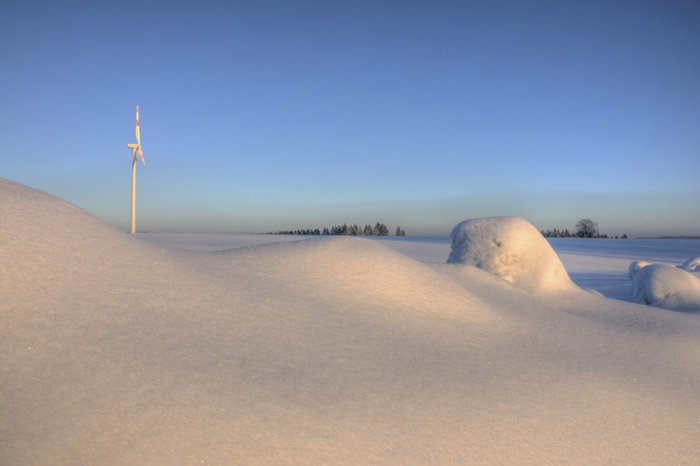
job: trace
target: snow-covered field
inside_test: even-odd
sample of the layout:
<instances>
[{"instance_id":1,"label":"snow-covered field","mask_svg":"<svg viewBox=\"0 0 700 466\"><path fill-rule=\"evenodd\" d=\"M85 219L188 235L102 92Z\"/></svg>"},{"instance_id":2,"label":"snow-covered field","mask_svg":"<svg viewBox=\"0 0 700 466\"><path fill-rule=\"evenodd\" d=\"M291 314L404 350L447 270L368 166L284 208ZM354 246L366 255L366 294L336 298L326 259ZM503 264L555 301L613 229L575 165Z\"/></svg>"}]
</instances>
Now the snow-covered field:
<instances>
[{"instance_id":1,"label":"snow-covered field","mask_svg":"<svg viewBox=\"0 0 700 466\"><path fill-rule=\"evenodd\" d=\"M700 309L681 312L604 298L567 282L632 301L628 268L633 259L677 266L699 253L697 240L549 240L569 275L563 273L543 238L531 239L511 220L494 224L504 242L493 240L508 255L491 257L487 243L477 241L484 223L470 223L458 231L479 246L452 256L449 238L314 238L262 235L129 235L112 228L85 211L42 192L0 178L0 465L164 464L699 464L700 452Z\"/></svg>"},{"instance_id":2,"label":"snow-covered field","mask_svg":"<svg viewBox=\"0 0 700 466\"><path fill-rule=\"evenodd\" d=\"M679 265L691 257L700 256L700 240L674 239L604 239L548 238L548 242L557 254L573 282L582 288L595 290L607 297L627 301L633 301L631 282L628 276L628 269L632 261L645 260L657 264ZM319 238L314 236L231 234L201 234L149 233L135 235L148 242L185 251L212 252L261 244ZM427 263L445 263L451 249L451 238L446 236L366 237L417 261Z\"/></svg>"}]
</instances>

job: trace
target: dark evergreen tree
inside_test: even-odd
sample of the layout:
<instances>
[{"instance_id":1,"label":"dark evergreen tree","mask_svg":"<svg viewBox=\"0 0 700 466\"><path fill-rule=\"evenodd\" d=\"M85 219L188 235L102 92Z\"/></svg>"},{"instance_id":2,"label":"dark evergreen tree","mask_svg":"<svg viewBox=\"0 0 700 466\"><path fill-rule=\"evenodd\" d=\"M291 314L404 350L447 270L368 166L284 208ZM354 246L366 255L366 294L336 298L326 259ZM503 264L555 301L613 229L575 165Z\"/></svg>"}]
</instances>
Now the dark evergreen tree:
<instances>
[{"instance_id":1,"label":"dark evergreen tree","mask_svg":"<svg viewBox=\"0 0 700 466\"><path fill-rule=\"evenodd\" d=\"M390 232L388 227L382 223L377 222L374 227L368 224L363 228L355 224L348 226L346 222L342 226L334 225L331 228L325 227L321 230L317 228L311 229L279 230L276 234L271 232L267 234L301 235L305 236L322 235L341 235L364 236L389 236ZM396 236L405 236L405 231L397 226Z\"/></svg>"},{"instance_id":2,"label":"dark evergreen tree","mask_svg":"<svg viewBox=\"0 0 700 466\"><path fill-rule=\"evenodd\" d=\"M389 232L390 234L388 227L382 223L379 227L379 232L378 236L389 236Z\"/></svg>"}]
</instances>

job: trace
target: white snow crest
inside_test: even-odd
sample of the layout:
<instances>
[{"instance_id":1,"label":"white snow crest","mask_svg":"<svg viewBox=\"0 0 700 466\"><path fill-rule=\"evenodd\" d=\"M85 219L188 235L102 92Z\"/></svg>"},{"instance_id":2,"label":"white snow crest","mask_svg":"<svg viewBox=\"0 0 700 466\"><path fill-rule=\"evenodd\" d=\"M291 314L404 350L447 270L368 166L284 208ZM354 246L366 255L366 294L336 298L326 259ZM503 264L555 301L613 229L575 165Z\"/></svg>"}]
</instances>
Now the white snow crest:
<instances>
[{"instance_id":1,"label":"white snow crest","mask_svg":"<svg viewBox=\"0 0 700 466\"><path fill-rule=\"evenodd\" d=\"M628 275L631 281L632 280L633 280L638 271L642 268L652 264L651 262L640 260L631 263L628 270Z\"/></svg>"},{"instance_id":2,"label":"white snow crest","mask_svg":"<svg viewBox=\"0 0 700 466\"><path fill-rule=\"evenodd\" d=\"M460 223L451 231L452 247L447 263L471 265L489 272L510 282L529 292L537 294L570 289L575 286L569 278L558 256L537 229L524 219L515 217L488 217L468 220Z\"/></svg>"}]
</instances>

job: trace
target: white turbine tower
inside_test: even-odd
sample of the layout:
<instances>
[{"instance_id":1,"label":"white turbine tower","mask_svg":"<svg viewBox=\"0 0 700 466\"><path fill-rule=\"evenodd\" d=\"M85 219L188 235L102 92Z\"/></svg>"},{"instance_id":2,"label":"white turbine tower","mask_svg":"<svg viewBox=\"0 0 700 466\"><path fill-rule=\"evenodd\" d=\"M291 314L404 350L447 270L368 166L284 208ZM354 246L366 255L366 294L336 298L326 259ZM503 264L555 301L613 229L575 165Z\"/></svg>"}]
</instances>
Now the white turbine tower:
<instances>
[{"instance_id":1,"label":"white turbine tower","mask_svg":"<svg viewBox=\"0 0 700 466\"><path fill-rule=\"evenodd\" d=\"M137 141L137 144L127 144L127 146L133 150L132 161L132 191L131 214L131 233L135 233L135 188L136 168L138 157L139 155L145 167L145 161L141 149L140 140L139 117L139 113L138 106L136 106L136 126L135 133Z\"/></svg>"}]
</instances>

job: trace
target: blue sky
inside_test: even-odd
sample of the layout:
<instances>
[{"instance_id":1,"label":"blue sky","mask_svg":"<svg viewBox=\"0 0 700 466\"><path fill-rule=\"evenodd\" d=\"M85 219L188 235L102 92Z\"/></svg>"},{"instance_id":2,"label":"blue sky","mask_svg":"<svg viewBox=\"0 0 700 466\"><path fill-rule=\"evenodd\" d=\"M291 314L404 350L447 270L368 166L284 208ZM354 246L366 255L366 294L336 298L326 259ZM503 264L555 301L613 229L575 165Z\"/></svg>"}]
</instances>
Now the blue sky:
<instances>
[{"instance_id":1,"label":"blue sky","mask_svg":"<svg viewBox=\"0 0 700 466\"><path fill-rule=\"evenodd\" d=\"M140 107L142 146L147 165L137 167L137 230L169 232L258 232L321 227L344 223L400 225L410 234L448 234L454 225L468 218L497 215L521 215L539 228L573 228L578 218L591 217L606 233L635 235L700 234L700 4L696 2L590 1L481 2L285 1L217 2L4 2L0 6L0 176L57 195L125 231L130 223L131 151L125 145L134 142L135 105Z\"/></svg>"}]
</instances>

